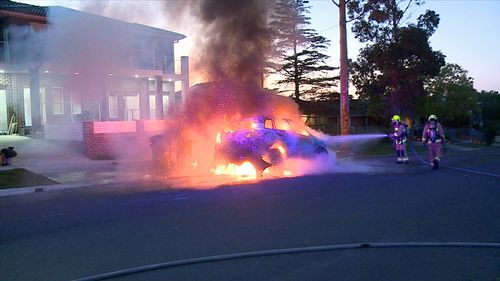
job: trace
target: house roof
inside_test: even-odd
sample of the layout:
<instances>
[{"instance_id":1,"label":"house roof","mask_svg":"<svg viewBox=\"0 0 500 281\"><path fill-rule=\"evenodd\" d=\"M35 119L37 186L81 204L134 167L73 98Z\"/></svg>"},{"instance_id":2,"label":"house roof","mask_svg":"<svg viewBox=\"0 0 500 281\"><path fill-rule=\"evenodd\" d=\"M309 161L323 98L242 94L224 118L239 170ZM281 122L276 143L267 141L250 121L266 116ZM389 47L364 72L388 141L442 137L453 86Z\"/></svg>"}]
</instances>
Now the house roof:
<instances>
[{"instance_id":1,"label":"house roof","mask_svg":"<svg viewBox=\"0 0 500 281\"><path fill-rule=\"evenodd\" d=\"M0 9L5 10L27 14L29 14L41 16L47 16L47 7L43 6L38 6L27 4L15 2L8 0L0 0Z\"/></svg>"},{"instance_id":2,"label":"house roof","mask_svg":"<svg viewBox=\"0 0 500 281\"><path fill-rule=\"evenodd\" d=\"M8 0L0 0L0 10L4 10L8 11L46 17L44 18L50 17L51 13L56 11L65 13L66 16L74 16L76 15L89 18L95 18L113 25L118 26L127 25L131 26L133 30L151 35L169 38L173 40L180 40L186 38L186 36L182 34L157 28L145 25L117 20L112 18L106 17L59 6L38 6L16 2Z\"/></svg>"}]
</instances>

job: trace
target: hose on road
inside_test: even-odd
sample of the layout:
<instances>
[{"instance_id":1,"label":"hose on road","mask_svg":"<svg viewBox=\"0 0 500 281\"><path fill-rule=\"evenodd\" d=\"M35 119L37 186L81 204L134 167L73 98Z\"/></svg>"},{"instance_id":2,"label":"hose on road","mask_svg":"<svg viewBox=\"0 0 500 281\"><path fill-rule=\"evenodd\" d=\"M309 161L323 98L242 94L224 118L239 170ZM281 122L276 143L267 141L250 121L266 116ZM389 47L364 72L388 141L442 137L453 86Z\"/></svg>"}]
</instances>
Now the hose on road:
<instances>
[{"instance_id":1,"label":"hose on road","mask_svg":"<svg viewBox=\"0 0 500 281\"><path fill-rule=\"evenodd\" d=\"M317 246L293 248L289 248L269 250L237 253L204 257L165 262L135 267L86 277L74 280L77 281L94 281L103 280L156 270L181 266L239 259L248 258L290 254L306 253L310 253L326 251L362 249L371 248L441 248L445 247L450 248L496 248L500 249L500 243L457 242L396 242L394 243L368 243L348 244Z\"/></svg>"},{"instance_id":2,"label":"hose on road","mask_svg":"<svg viewBox=\"0 0 500 281\"><path fill-rule=\"evenodd\" d=\"M459 171L463 172L476 174L480 175L489 176L493 177L500 178L500 175L486 172L468 169L456 167L448 166L440 166L443 168ZM415 157L423 164L428 166L430 164L424 160L420 157L416 151L413 146L408 143L408 145L412 151Z\"/></svg>"}]
</instances>

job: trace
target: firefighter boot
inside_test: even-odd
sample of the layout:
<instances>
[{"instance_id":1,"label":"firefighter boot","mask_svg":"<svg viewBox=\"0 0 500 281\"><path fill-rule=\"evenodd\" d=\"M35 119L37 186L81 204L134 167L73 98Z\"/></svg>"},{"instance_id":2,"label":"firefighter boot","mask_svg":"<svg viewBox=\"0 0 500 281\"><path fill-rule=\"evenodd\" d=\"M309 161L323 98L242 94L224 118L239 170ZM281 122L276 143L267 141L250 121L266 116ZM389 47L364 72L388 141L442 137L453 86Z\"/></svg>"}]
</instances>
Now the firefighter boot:
<instances>
[{"instance_id":1,"label":"firefighter boot","mask_svg":"<svg viewBox=\"0 0 500 281\"><path fill-rule=\"evenodd\" d=\"M409 162L409 158L407 157L403 157L402 160L403 164L408 164Z\"/></svg>"},{"instance_id":2,"label":"firefighter boot","mask_svg":"<svg viewBox=\"0 0 500 281\"><path fill-rule=\"evenodd\" d=\"M432 163L432 168L435 170L439 168L439 158L436 157L436 159L435 157Z\"/></svg>"}]
</instances>

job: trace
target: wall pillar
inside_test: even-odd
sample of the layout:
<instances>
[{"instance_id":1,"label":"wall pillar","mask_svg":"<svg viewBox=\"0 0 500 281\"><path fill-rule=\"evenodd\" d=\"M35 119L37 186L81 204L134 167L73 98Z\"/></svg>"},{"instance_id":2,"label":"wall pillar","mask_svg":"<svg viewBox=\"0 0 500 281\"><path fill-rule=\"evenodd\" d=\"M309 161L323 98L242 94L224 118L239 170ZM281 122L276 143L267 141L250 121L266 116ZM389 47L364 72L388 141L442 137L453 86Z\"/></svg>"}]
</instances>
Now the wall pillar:
<instances>
[{"instance_id":1,"label":"wall pillar","mask_svg":"<svg viewBox=\"0 0 500 281\"><path fill-rule=\"evenodd\" d=\"M184 103L187 98L189 90L189 57L187 56L181 56L181 76L182 97L182 101L183 105Z\"/></svg>"},{"instance_id":2,"label":"wall pillar","mask_svg":"<svg viewBox=\"0 0 500 281\"><path fill-rule=\"evenodd\" d=\"M162 120L163 118L163 81L162 76L155 76L156 83L155 102L155 111L156 119L158 120Z\"/></svg>"},{"instance_id":3,"label":"wall pillar","mask_svg":"<svg viewBox=\"0 0 500 281\"><path fill-rule=\"evenodd\" d=\"M141 80L142 84L141 82L142 87L140 87L139 105L140 109L140 119L144 120L148 120L151 118L150 115L149 91L149 82L150 84L149 78L148 78Z\"/></svg>"},{"instance_id":4,"label":"wall pillar","mask_svg":"<svg viewBox=\"0 0 500 281\"><path fill-rule=\"evenodd\" d=\"M40 91L40 85L39 68L33 68L29 70L30 88L31 111L32 125L32 135L39 136L43 137L43 130L41 114Z\"/></svg>"}]
</instances>

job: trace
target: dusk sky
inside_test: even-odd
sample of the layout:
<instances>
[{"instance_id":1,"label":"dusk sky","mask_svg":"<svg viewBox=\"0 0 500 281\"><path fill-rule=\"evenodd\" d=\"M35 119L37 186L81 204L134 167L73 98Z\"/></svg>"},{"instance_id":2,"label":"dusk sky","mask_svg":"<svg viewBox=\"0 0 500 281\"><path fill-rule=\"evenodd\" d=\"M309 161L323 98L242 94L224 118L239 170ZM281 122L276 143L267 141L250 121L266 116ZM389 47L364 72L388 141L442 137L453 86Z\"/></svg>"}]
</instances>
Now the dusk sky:
<instances>
[{"instance_id":1,"label":"dusk sky","mask_svg":"<svg viewBox=\"0 0 500 281\"><path fill-rule=\"evenodd\" d=\"M500 90L500 0L427 0L424 5L413 9L412 13L414 19L428 9L436 11L440 16L441 21L436 32L431 38L431 46L446 55L446 62L458 64L468 71L470 76L474 79L474 87L478 90ZM189 54L190 43L191 29L185 23L180 25L170 22L158 7L165 4L165 0L143 0L139 1L123 0L106 1L119 8L103 10L106 16L115 17L120 19L154 26L185 34L188 38L181 41L177 50L177 56ZM330 39L332 43L329 51L333 65L338 67L338 10L331 0L311 0L311 17L312 27L322 35ZM79 9L85 6L88 11L91 1L65 0L18 0L22 2L37 5L56 5ZM348 29L349 58L355 59L362 45L354 38ZM178 0L166 0L172 3L179 3ZM94 12L99 13L94 4Z\"/></svg>"}]
</instances>

